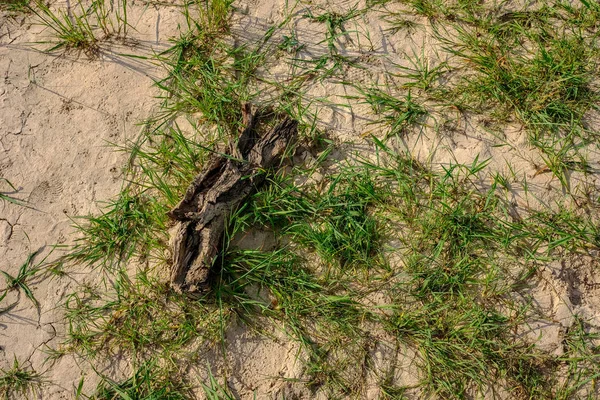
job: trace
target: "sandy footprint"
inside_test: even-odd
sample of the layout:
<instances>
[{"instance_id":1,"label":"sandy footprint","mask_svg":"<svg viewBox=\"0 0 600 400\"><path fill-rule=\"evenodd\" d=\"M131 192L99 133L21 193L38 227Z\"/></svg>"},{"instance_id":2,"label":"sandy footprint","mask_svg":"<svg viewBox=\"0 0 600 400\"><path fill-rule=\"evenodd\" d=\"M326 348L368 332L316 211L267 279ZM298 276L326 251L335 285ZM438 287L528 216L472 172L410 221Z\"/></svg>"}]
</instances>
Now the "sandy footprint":
<instances>
[{"instance_id":1,"label":"sandy footprint","mask_svg":"<svg viewBox=\"0 0 600 400\"><path fill-rule=\"evenodd\" d=\"M28 201L31 205L35 207L41 204L51 204L55 202L57 197L58 197L62 194L63 188L62 183L54 181L41 181L32 191L29 196Z\"/></svg>"}]
</instances>

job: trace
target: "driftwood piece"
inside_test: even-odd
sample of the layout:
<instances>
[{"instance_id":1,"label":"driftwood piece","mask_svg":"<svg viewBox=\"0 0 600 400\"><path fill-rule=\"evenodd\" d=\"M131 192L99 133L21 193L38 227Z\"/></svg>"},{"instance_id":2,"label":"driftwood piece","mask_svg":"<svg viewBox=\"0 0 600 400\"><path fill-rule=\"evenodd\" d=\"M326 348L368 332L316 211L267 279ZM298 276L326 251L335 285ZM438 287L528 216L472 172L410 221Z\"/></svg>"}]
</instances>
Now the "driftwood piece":
<instances>
[{"instance_id":1,"label":"driftwood piece","mask_svg":"<svg viewBox=\"0 0 600 400\"><path fill-rule=\"evenodd\" d=\"M216 156L211 159L203 171L193 180L180 203L169 212L169 216L176 221L171 237L172 259L171 283L175 290L182 292L198 292L206 289L211 267L221 245L227 217L264 181L265 176L261 171L274 166L279 163L286 149L297 134L297 123L287 117L263 137L259 137L255 129L255 118L247 107L244 111L246 127L240 136L237 144L230 152L230 156Z\"/></svg>"}]
</instances>

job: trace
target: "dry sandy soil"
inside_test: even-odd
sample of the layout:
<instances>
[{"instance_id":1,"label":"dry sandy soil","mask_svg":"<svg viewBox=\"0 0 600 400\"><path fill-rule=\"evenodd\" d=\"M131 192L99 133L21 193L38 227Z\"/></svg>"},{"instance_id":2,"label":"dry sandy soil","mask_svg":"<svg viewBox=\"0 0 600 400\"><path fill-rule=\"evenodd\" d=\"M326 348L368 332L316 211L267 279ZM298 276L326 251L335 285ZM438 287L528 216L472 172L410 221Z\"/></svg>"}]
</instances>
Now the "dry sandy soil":
<instances>
[{"instance_id":1,"label":"dry sandy soil","mask_svg":"<svg viewBox=\"0 0 600 400\"><path fill-rule=\"evenodd\" d=\"M98 213L100 205L118 193L122 185L122 170L128 155L116 151L112 144L121 145L138 136L141 122L150 117L158 104L154 83L165 71L147 59L127 57L123 53L145 56L165 49L182 20L179 10L166 4L133 3L130 18L133 28L126 43L103 43L101 51L93 56L75 52L45 53L46 44L37 43L53 36L46 28L35 24L35 16L0 14L0 176L16 186L17 191L0 181L0 190L27 204L0 203L0 269L15 275L30 253L40 251L37 260L56 257L64 250L53 245L70 246L76 238L72 223L77 216ZM58 344L65 330L60 306L65 295L83 282L94 282L94 276L83 270L66 277L31 281L30 286L40 304L37 309L22 294L16 307L0 316L0 368L10 368L15 357L43 374L46 383L38 397L46 399L71 399L82 376L86 376L84 392L91 393L98 380L87 364L73 356L64 356L51 366L45 363L45 349ZM415 157L437 167L453 161L469 164L477 157L490 159L489 172L514 170L519 177L527 177L530 194L515 189L514 203L524 206L563 204L572 205L551 173L540 173L541 157L527 142L523 128L516 123L505 127L503 140L512 146L502 148L485 130L485 123L475 117L457 122L453 136L440 134L432 122L404 143ZM270 340L238 324L227 331L228 360L218 360L218 352L205 355L217 371L228 369L230 389L241 398L295 396L307 398L313 397L302 385L277 378L301 379L303 373L298 346L276 331ZM595 327L600 327L600 280L595 259L582 256L545 265L531 294L553 322L532 322L530 335L546 350L558 354L562 351L562 336L576 313ZM390 34L384 20L368 13L347 24L349 34L338 39L347 55L361 56L368 70L347 69L345 79L357 82L380 82L393 64L408 65L409 55L422 53L432 66L441 61L426 18L418 28ZM348 98L353 93L337 82L324 80L310 88L308 95L349 106L319 107L319 122L341 149L368 149L365 137L372 131L370 107ZM266 27L284 20L286 4L283 0L237 2L231 29L236 40L250 42L263 36ZM410 350L387 349L384 340L373 349L373 359L384 368L394 353L397 371L396 384L413 385L417 375L412 367ZM328 51L321 39L325 26L299 17L292 25L299 42L306 45L301 57L311 58ZM302 15L302 10L325 8L346 11L355 4L349 1L319 2L297 6L296 15ZM376 398L380 395L376 376L369 376L363 398ZM127 373L127 362L116 360L103 371L114 376ZM597 186L597 175L579 176L573 173L573 194L578 184ZM285 63L265 66L273 77L285 77L289 72ZM590 150L589 158L594 169L598 171L600 156ZM10 292L4 305L17 301L17 292ZM198 367L197 380L207 376L203 366Z\"/></svg>"}]
</instances>

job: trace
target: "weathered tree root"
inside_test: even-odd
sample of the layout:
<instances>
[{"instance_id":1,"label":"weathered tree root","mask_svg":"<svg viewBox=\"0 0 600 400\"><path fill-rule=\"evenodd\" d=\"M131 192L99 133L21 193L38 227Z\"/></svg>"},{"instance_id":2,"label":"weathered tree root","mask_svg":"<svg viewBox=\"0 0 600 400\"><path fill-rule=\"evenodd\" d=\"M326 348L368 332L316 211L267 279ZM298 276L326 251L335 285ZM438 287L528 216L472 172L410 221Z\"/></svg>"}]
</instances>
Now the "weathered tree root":
<instances>
[{"instance_id":1,"label":"weathered tree root","mask_svg":"<svg viewBox=\"0 0 600 400\"><path fill-rule=\"evenodd\" d=\"M171 283L175 290L182 292L200 292L207 289L210 269L220 249L228 216L264 181L265 175L261 171L272 167L278 164L290 144L297 137L297 122L287 118L282 121L263 137L259 137L255 130L255 118L246 106L245 115L246 128L241 135L236 146L232 148L230 156L213 157L201 173L193 180L179 204L167 214L176 222L171 238L172 258Z\"/></svg>"}]
</instances>

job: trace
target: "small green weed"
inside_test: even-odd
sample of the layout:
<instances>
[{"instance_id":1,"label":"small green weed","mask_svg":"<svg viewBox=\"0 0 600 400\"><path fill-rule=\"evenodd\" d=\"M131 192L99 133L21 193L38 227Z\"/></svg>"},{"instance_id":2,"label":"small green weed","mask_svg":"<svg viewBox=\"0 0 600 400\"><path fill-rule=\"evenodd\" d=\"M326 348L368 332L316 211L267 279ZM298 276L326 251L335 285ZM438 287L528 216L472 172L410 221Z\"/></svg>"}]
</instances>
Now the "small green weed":
<instances>
[{"instance_id":1,"label":"small green weed","mask_svg":"<svg viewBox=\"0 0 600 400\"><path fill-rule=\"evenodd\" d=\"M398 73L397 76L407 81L401 85L405 88L415 88L420 89L426 92L434 88L438 85L438 80L441 78L448 68L446 63L441 63L435 67L431 67L429 62L426 58L423 50L422 54L420 55L413 52L412 57L407 57L410 64L410 67L397 66L402 72Z\"/></svg>"},{"instance_id":2,"label":"small green weed","mask_svg":"<svg viewBox=\"0 0 600 400\"><path fill-rule=\"evenodd\" d=\"M339 37L344 36L348 37L349 32L345 29L344 24L362 14L362 12L356 8L352 8L347 12L343 14L334 12L326 12L319 15L315 15L310 11L304 16L313 21L326 24L326 29L327 27L325 42L326 42L331 56L340 53L336 45Z\"/></svg>"},{"instance_id":3,"label":"small green weed","mask_svg":"<svg viewBox=\"0 0 600 400\"><path fill-rule=\"evenodd\" d=\"M70 14L62 10L54 12L44 2L38 2L35 7L31 8L32 12L40 19L40 23L48 27L55 33L57 40L47 51L51 52L56 50L73 48L91 51L95 51L97 48L96 44L98 40L93 27L81 2L78 3L79 7L79 14Z\"/></svg>"},{"instance_id":4,"label":"small green weed","mask_svg":"<svg viewBox=\"0 0 600 400\"><path fill-rule=\"evenodd\" d=\"M68 349L90 357L100 354L127 354L137 362L137 357L143 360L147 355L167 359L183 354L186 345L203 338L208 341L215 340L214 336L218 331L219 312L208 302L192 302L188 304L185 296L175 294L163 283L141 270L132 280L122 272L117 275L108 293L102 293L93 288L69 295L65 302L65 309L68 326L68 334L63 346Z\"/></svg>"},{"instance_id":5,"label":"small green weed","mask_svg":"<svg viewBox=\"0 0 600 400\"><path fill-rule=\"evenodd\" d=\"M115 382L105 377L98 387L95 394L90 398L94 400L126 400L130 399L143 400L184 400L190 398L186 393L186 389L176 386L173 379L163 371L158 368L155 362L146 362L134 371L133 376L123 382Z\"/></svg>"},{"instance_id":6,"label":"small green weed","mask_svg":"<svg viewBox=\"0 0 600 400\"><path fill-rule=\"evenodd\" d=\"M390 126L389 132L386 134L386 138L392 136L402 136L409 127L421 124L423 119L428 113L425 108L414 100L410 91L402 100L378 88L371 88L366 90L359 89L363 97L363 101L371 106L375 114L382 117L381 121L375 121L374 124L379 124L382 122Z\"/></svg>"},{"instance_id":7,"label":"small green weed","mask_svg":"<svg viewBox=\"0 0 600 400\"><path fill-rule=\"evenodd\" d=\"M208 372L209 374L207 383L202 383L202 387L207 400L234 400L235 398L229 391L226 386L220 384L214 376L209 367Z\"/></svg>"},{"instance_id":8,"label":"small green weed","mask_svg":"<svg viewBox=\"0 0 600 400\"><path fill-rule=\"evenodd\" d=\"M598 340L599 335L589 333L589 327L580 317L576 316L573 325L567 330L564 341L565 354L561 358L568 366L568 371L567 378L559 389L556 396L557 399L583 398L594 398L596 394L600 372L597 367L600 357L600 348L592 343Z\"/></svg>"},{"instance_id":9,"label":"small green weed","mask_svg":"<svg viewBox=\"0 0 600 400\"><path fill-rule=\"evenodd\" d=\"M258 220L273 227L285 226L284 232L304 244L314 248L323 259L330 263L336 260L339 266L350 268L360 265L368 265L377 248L378 232L375 220L369 213L368 207L377 196L374 185L366 175L348 172L332 177L327 190L323 192L308 193L273 182L269 188L261 193L252 211Z\"/></svg>"},{"instance_id":10,"label":"small green weed","mask_svg":"<svg viewBox=\"0 0 600 400\"><path fill-rule=\"evenodd\" d=\"M35 258L41 251L41 249L30 254L20 268L17 275L13 276L4 271L0 270L0 274L4 276L6 280L6 288L4 293L0 297L0 301L4 299L9 291L16 290L20 293L23 292L26 296L38 308L39 304L34 295L32 290L28 285L27 280L40 272L41 266L45 259L34 265L33 263Z\"/></svg>"},{"instance_id":11,"label":"small green weed","mask_svg":"<svg viewBox=\"0 0 600 400\"><path fill-rule=\"evenodd\" d=\"M21 14L30 12L29 6L30 0L2 0L0 3L0 10L6 11L10 14Z\"/></svg>"},{"instance_id":12,"label":"small green weed","mask_svg":"<svg viewBox=\"0 0 600 400\"><path fill-rule=\"evenodd\" d=\"M116 7L106 5L104 0L94 0L88 8L82 1L78 0L76 4L68 10L59 9L55 11L43 2L37 1L35 5L28 7L38 18L40 24L49 28L55 34L56 39L49 42L53 45L45 51L52 52L58 50L78 49L93 54L99 50L99 42L114 37L126 37L129 24L127 20L127 1L116 2Z\"/></svg>"},{"instance_id":13,"label":"small green weed","mask_svg":"<svg viewBox=\"0 0 600 400\"><path fill-rule=\"evenodd\" d=\"M189 33L180 37L171 48L159 54L158 60L164 64L170 72L168 77L155 84L165 92L161 119L167 121L178 115L185 114L202 113L202 122L213 124L221 131L221 135L236 133L243 128L241 111L243 103L250 100L252 96L248 91L248 79L261 62L261 54L244 48L233 49L227 48L226 44L215 38L207 38L205 34L199 32L195 34Z\"/></svg>"},{"instance_id":14,"label":"small green weed","mask_svg":"<svg viewBox=\"0 0 600 400\"><path fill-rule=\"evenodd\" d=\"M155 240L165 240L151 231L163 228L166 220L165 214L167 209L154 201L150 196L136 195L125 189L116 200L106 205L105 212L97 217L91 216L85 217L82 222L78 222L76 226L83 235L67 257L67 259L82 262L89 265L100 265L105 268L115 268L120 262L128 260L135 254L145 258L157 245Z\"/></svg>"},{"instance_id":15,"label":"small green weed","mask_svg":"<svg viewBox=\"0 0 600 400\"><path fill-rule=\"evenodd\" d=\"M42 376L30 368L25 367L15 358L13 362L13 366L9 369L0 369L0 398L8 400L12 399L25 398L38 395L38 391L41 387L43 383Z\"/></svg>"}]
</instances>

